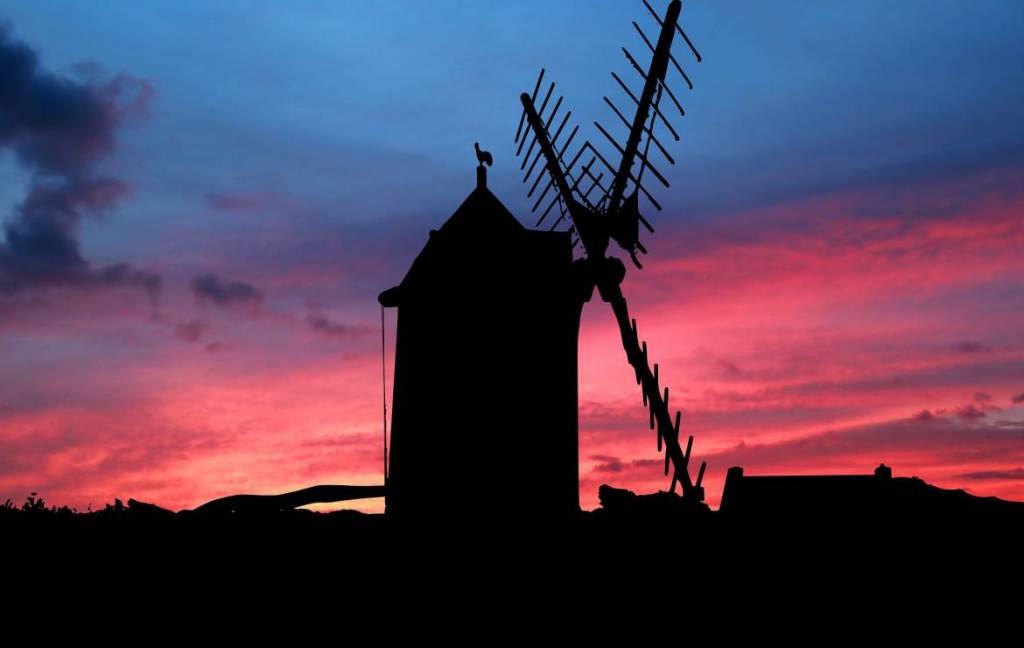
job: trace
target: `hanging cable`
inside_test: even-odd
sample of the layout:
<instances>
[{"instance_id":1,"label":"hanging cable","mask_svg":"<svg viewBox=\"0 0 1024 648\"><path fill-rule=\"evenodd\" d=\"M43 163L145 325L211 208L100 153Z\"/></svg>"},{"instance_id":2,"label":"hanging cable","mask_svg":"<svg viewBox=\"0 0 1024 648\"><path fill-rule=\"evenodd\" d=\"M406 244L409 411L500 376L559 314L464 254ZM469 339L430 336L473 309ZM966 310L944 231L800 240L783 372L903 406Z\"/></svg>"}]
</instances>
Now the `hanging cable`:
<instances>
[{"instance_id":1,"label":"hanging cable","mask_svg":"<svg viewBox=\"0 0 1024 648\"><path fill-rule=\"evenodd\" d=\"M387 423L387 399L386 376L385 313L385 308L382 303L381 308L381 337L382 379L383 422L383 443L384 478L386 486L388 477L388 446Z\"/></svg>"}]
</instances>

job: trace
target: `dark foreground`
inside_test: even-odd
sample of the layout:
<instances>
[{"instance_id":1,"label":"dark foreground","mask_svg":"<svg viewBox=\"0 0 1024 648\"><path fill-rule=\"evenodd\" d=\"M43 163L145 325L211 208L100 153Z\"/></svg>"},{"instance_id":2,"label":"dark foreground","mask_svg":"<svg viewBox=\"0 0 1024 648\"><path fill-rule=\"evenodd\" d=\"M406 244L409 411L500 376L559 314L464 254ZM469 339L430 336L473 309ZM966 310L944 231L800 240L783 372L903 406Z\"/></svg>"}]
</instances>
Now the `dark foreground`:
<instances>
[{"instance_id":1,"label":"dark foreground","mask_svg":"<svg viewBox=\"0 0 1024 648\"><path fill-rule=\"evenodd\" d=\"M602 489L603 507L564 519L540 520L492 511L485 517L444 512L405 521L347 511L320 514L302 510L251 513L172 511L133 501L86 514L36 505L0 508L0 548L5 591L50 619L44 627L54 626L56 610L89 608L107 632L139 622L149 638L192 618L217 627L265 629L281 623L293 634L301 627L380 628L389 636L461 632L517 645L565 628L573 638L582 627L606 637L615 628L628 633L628 645L642 644L638 630L678 638L682 626L719 636L791 639L802 634L816 639L899 637L914 638L966 625L972 633L1018 623L1024 505L935 489L917 480L903 480L886 505L833 511L791 506L723 512L688 506L671 494L636 496L626 491Z\"/></svg>"},{"instance_id":2,"label":"dark foreground","mask_svg":"<svg viewBox=\"0 0 1024 648\"><path fill-rule=\"evenodd\" d=\"M171 511L132 500L85 513L49 506L33 497L19 507L9 502L0 509L0 535L7 550L60 547L50 558L116 556L120 559L183 561L258 558L260 565L302 563L346 563L350 569L382 569L408 561L434 567L471 568L547 563L600 564L654 570L678 561L691 571L722 564L756 566L795 571L834 570L869 565L917 565L951 569L989 562L1019 567L1024 555L1024 504L971 496L962 491L941 490L915 479L902 479L882 498L835 510L781 505L716 511L687 505L682 498L666 493L641 496L605 486L601 489L602 508L565 518L537 520L524 513L472 515L439 511L407 521L346 510L322 514L300 509L252 512L212 511Z\"/></svg>"}]
</instances>

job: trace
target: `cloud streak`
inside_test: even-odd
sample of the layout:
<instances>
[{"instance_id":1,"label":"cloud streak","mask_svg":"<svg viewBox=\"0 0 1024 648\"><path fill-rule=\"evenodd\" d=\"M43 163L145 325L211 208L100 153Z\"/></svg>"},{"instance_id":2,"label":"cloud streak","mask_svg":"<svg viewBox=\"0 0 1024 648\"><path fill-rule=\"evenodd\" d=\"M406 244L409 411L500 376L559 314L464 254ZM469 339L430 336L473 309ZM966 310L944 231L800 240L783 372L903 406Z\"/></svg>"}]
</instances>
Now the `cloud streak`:
<instances>
[{"instance_id":1,"label":"cloud streak","mask_svg":"<svg viewBox=\"0 0 1024 648\"><path fill-rule=\"evenodd\" d=\"M222 193L210 192L205 197L207 205L216 210L230 212L245 212L254 211L273 203L277 197L271 192L235 193Z\"/></svg>"},{"instance_id":2,"label":"cloud streak","mask_svg":"<svg viewBox=\"0 0 1024 648\"><path fill-rule=\"evenodd\" d=\"M994 470L965 473L959 476L960 478L972 481L1024 481L1024 468L1018 466L1016 469L1002 470Z\"/></svg>"},{"instance_id":3,"label":"cloud streak","mask_svg":"<svg viewBox=\"0 0 1024 648\"><path fill-rule=\"evenodd\" d=\"M239 281L226 281L213 273L206 273L195 278L190 285L196 301L200 303L210 303L223 307L239 306L252 308L258 306L263 301L263 292L251 284Z\"/></svg>"},{"instance_id":4,"label":"cloud streak","mask_svg":"<svg viewBox=\"0 0 1024 648\"><path fill-rule=\"evenodd\" d=\"M364 326L347 324L331 319L318 310L314 310L307 314L307 321L310 327L317 333L325 337L338 340L352 340L359 339L370 333L370 329Z\"/></svg>"}]
</instances>

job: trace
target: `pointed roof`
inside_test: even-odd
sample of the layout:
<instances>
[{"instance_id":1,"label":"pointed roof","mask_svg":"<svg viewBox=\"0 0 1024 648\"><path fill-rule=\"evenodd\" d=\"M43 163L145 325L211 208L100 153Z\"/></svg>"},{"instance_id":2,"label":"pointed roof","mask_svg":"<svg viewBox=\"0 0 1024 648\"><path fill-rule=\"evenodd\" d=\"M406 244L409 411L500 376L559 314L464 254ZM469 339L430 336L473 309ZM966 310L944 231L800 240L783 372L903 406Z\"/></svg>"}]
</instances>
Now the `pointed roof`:
<instances>
[{"instance_id":1,"label":"pointed roof","mask_svg":"<svg viewBox=\"0 0 1024 648\"><path fill-rule=\"evenodd\" d=\"M438 231L446 236L474 236L484 234L499 234L525 231L525 229L508 209L485 187L478 186L469 195L449 219L441 227Z\"/></svg>"},{"instance_id":2,"label":"pointed roof","mask_svg":"<svg viewBox=\"0 0 1024 648\"><path fill-rule=\"evenodd\" d=\"M432 268L448 263L457 258L478 257L474 252L492 250L496 247L509 248L515 246L528 245L527 241L538 235L545 235L550 233L527 230L486 186L478 185L439 229L431 230L429 240L414 261L400 284L381 293L378 299L384 306L398 306L400 294L425 280Z\"/></svg>"}]
</instances>

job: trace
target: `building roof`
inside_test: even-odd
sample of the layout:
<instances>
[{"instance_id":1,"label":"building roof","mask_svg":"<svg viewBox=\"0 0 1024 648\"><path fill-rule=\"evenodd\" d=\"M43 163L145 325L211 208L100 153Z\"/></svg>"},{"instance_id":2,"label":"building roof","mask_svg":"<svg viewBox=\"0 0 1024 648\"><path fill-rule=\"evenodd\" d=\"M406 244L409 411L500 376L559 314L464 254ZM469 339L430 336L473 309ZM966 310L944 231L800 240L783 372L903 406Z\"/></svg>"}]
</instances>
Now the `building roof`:
<instances>
[{"instance_id":1,"label":"building roof","mask_svg":"<svg viewBox=\"0 0 1024 648\"><path fill-rule=\"evenodd\" d=\"M428 282L439 267L449 268L454 264L479 264L506 262L514 258L530 262L542 263L554 257L563 259L571 239L569 233L532 230L526 229L487 187L481 182L439 229L430 231L430 236L423 249L415 259L400 284L381 293L378 299L385 307L399 306L402 294Z\"/></svg>"}]
</instances>

